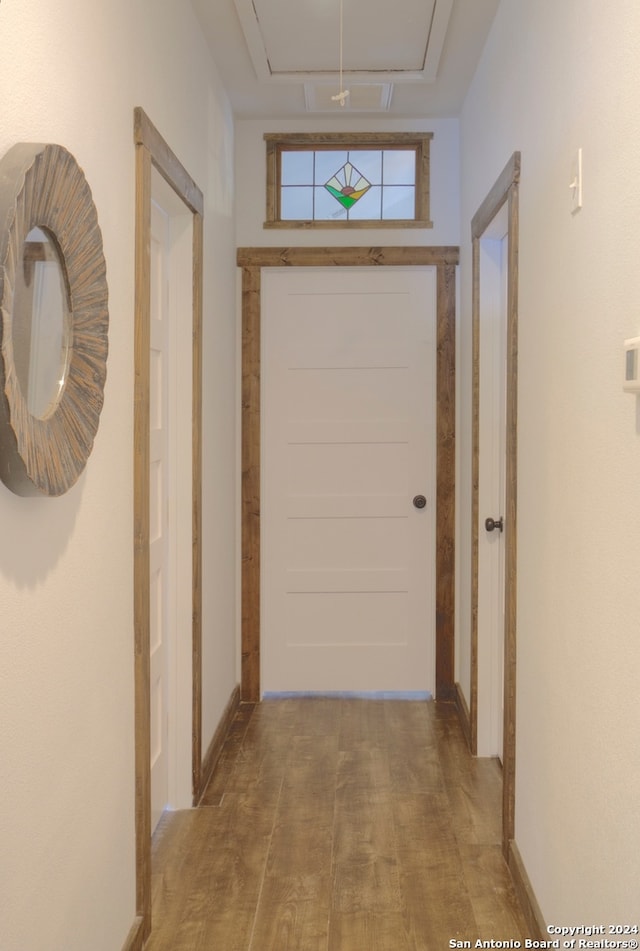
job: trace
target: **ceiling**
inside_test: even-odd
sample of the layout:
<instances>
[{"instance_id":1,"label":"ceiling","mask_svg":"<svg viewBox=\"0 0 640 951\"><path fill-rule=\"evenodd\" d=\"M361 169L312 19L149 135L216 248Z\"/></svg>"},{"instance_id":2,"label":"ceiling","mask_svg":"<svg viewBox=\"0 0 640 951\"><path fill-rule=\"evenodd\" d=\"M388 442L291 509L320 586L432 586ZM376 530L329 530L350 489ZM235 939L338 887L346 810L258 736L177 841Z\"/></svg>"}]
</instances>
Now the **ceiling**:
<instances>
[{"instance_id":1,"label":"ceiling","mask_svg":"<svg viewBox=\"0 0 640 951\"><path fill-rule=\"evenodd\" d=\"M340 93L340 0L192 0L237 117L292 118L312 115L380 115L391 117L430 117L458 115L500 0L343 0L343 88L349 91L344 107L332 97Z\"/></svg>"}]
</instances>

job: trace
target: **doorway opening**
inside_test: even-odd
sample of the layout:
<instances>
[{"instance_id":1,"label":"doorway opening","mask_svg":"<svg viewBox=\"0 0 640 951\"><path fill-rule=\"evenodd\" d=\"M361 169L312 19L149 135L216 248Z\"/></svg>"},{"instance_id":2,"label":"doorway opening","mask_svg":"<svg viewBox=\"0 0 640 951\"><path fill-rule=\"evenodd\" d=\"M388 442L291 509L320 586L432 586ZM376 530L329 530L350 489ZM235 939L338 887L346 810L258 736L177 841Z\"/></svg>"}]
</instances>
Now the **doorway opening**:
<instances>
[{"instance_id":1,"label":"doorway opening","mask_svg":"<svg viewBox=\"0 0 640 951\"><path fill-rule=\"evenodd\" d=\"M518 199L520 175L520 153L515 152L472 220L473 268L472 487L472 596L470 732L472 753L478 754L480 689L490 694L482 698L482 709L496 716L497 691L490 688L491 678L502 680L503 719L502 738L493 740L502 748L503 780L502 823L503 831L503 852L508 860L515 829L516 632L517 478L517 337L518 315ZM481 378L486 362L481 364L481 344L486 320L491 321L491 307L495 318L495 302L504 292L504 317L507 332L500 330L496 336L505 343L504 358L499 354L500 344L493 343L493 356L504 369L504 385L489 380L489 392L498 391L498 404L504 395L504 425L499 418L492 420L499 430L498 449L492 461L486 438L487 426L481 439L481 395L488 391ZM482 643L482 652L489 655L488 675L480 677L479 610L479 581L483 583L483 597L494 609L494 629ZM503 512L481 512L480 507L480 472L490 473L498 486L495 504L504 504ZM480 560L479 553L480 531L493 535L499 518L502 522L498 543L504 550L492 561L483 558L483 578L479 574ZM502 673L494 655L502 640L504 649ZM504 491L499 486L502 468L501 455L504 459ZM485 733L491 735L491 718L489 714ZM485 523L486 519L493 519L493 530ZM483 279L489 285L486 294L482 287ZM496 255L501 259L497 268Z\"/></svg>"}]
</instances>

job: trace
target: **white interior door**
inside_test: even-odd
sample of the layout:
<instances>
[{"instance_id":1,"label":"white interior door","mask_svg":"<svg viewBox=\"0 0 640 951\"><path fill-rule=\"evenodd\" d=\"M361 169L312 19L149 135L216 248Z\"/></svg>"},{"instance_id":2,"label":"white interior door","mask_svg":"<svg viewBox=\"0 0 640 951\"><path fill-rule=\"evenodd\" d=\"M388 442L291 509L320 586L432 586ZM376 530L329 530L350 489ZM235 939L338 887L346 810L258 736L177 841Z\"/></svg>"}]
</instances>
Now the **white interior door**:
<instances>
[{"instance_id":1,"label":"white interior door","mask_svg":"<svg viewBox=\"0 0 640 951\"><path fill-rule=\"evenodd\" d=\"M433 692L435 688L435 366L436 268L270 269L263 276L262 397L262 683L264 692ZM414 497L423 495L427 506L415 507Z\"/></svg>"},{"instance_id":2,"label":"white interior door","mask_svg":"<svg viewBox=\"0 0 640 951\"><path fill-rule=\"evenodd\" d=\"M192 615L193 609L192 534L192 336L190 328L193 287L193 216L155 169L152 176L150 378L150 655L152 831L165 807L187 808L192 805L192 704L193 696Z\"/></svg>"},{"instance_id":3,"label":"white interior door","mask_svg":"<svg viewBox=\"0 0 640 951\"><path fill-rule=\"evenodd\" d=\"M480 415L478 589L478 755L503 757L505 589L504 537L505 513L506 413L506 365L508 238L505 206L503 214L498 216L480 242ZM487 519L492 519L495 527L487 526Z\"/></svg>"},{"instance_id":4,"label":"white interior door","mask_svg":"<svg viewBox=\"0 0 640 951\"><path fill-rule=\"evenodd\" d=\"M169 285L168 278L169 218L156 203L152 202L151 243L150 412L150 669L152 832L168 802L168 582L168 529L169 507L168 488L169 482L168 459L168 383Z\"/></svg>"}]
</instances>

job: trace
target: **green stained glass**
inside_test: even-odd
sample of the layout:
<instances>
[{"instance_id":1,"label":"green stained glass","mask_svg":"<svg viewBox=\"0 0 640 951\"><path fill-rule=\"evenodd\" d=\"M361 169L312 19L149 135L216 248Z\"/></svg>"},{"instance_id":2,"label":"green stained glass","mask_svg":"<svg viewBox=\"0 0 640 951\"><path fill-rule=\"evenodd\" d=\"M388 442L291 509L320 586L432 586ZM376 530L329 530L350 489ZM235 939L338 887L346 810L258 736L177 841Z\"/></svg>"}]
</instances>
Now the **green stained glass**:
<instances>
[{"instance_id":1,"label":"green stained glass","mask_svg":"<svg viewBox=\"0 0 640 951\"><path fill-rule=\"evenodd\" d=\"M346 162L324 186L327 191L347 210L353 206L370 188L371 184L350 162Z\"/></svg>"}]
</instances>

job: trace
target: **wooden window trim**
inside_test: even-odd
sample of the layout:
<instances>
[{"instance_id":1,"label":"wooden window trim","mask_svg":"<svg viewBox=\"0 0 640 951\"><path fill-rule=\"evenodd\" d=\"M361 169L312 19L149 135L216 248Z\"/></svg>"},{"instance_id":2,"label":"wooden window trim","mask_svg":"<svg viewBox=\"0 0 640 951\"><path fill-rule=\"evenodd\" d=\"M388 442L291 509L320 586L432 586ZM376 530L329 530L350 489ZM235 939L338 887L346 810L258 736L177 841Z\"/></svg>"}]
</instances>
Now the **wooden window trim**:
<instances>
[{"instance_id":1,"label":"wooden window trim","mask_svg":"<svg viewBox=\"0 0 640 951\"><path fill-rule=\"evenodd\" d=\"M429 229L434 227L430 217L430 143L433 137L431 132L412 133L264 133L266 147L266 218L264 224L264 229L313 229L416 228ZM317 151L341 149L368 149L375 150L416 149L416 214L414 219L369 219L341 221L307 220L281 220L280 204L281 156L283 151Z\"/></svg>"}]
</instances>

